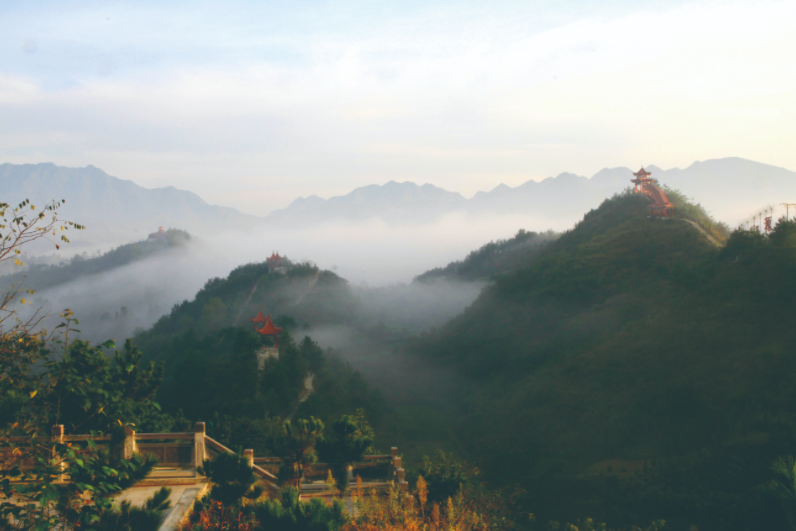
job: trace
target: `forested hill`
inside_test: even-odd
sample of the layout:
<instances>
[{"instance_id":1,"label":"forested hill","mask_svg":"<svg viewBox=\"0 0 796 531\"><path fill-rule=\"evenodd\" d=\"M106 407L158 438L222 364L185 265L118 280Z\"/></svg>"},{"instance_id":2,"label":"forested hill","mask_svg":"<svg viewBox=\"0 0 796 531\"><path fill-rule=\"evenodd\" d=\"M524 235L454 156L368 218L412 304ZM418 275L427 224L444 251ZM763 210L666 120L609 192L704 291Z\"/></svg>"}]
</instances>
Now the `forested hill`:
<instances>
[{"instance_id":1,"label":"forested hill","mask_svg":"<svg viewBox=\"0 0 796 531\"><path fill-rule=\"evenodd\" d=\"M168 354L167 346L173 338L192 330L200 336L216 332L227 327L252 328L251 320L260 310L276 319L277 324L288 324L291 332L296 333L313 325L347 322L356 312L355 300L347 282L331 271L322 270L311 264L290 264L282 273L270 272L266 262L246 264L235 269L225 279L217 278L210 279L191 301L187 300L173 307L170 313L157 321L151 328L136 335L135 340L151 358L165 358Z\"/></svg>"},{"instance_id":2,"label":"forested hill","mask_svg":"<svg viewBox=\"0 0 796 531\"><path fill-rule=\"evenodd\" d=\"M38 290L43 290L71 282L79 278L111 271L174 249L184 248L192 242L191 234L181 230L169 229L160 237L122 245L106 253L93 256L82 254L74 255L70 260L57 264L37 263L36 258L24 269L18 272L0 277L0 283L5 287L18 284L23 288L32 288Z\"/></svg>"},{"instance_id":3,"label":"forested hill","mask_svg":"<svg viewBox=\"0 0 796 531\"><path fill-rule=\"evenodd\" d=\"M312 327L349 322L356 313L355 301L347 282L335 274L307 263L293 264L288 261L282 270L271 271L267 263L252 263L236 268L225 278L213 278L190 300L175 306L149 329L138 333L133 339L148 358L165 362L165 378L157 396L165 411L176 417L208 422L212 435L231 447L253 448L261 455L269 455L271 438L281 430L281 421L289 417L306 418L311 415L328 422L361 409L380 433L378 441L389 440L395 427L385 423L387 405L378 393L368 386L361 376L331 350L324 351L311 337ZM252 319L259 310L273 318L275 325L284 328L279 337L279 355L258 367L257 353L261 348L274 346L273 338L254 333ZM311 374L314 393L305 401L299 401L305 392L305 381Z\"/></svg>"},{"instance_id":4,"label":"forested hill","mask_svg":"<svg viewBox=\"0 0 796 531\"><path fill-rule=\"evenodd\" d=\"M470 252L464 260L451 262L447 266L435 268L425 272L415 277L414 282L419 283L427 283L442 278L450 280L467 280L488 279L519 268L527 264L538 254L545 244L556 239L559 235L552 231L540 233L520 229L515 236L509 239L493 241L474 251Z\"/></svg>"},{"instance_id":5,"label":"forested hill","mask_svg":"<svg viewBox=\"0 0 796 531\"><path fill-rule=\"evenodd\" d=\"M460 316L411 345L411 353L466 375L468 382L459 420L450 419L451 429L494 482L518 482L529 490L530 508L539 518L565 521L588 516L620 526L664 517L676 530L696 523L699 529L775 529L781 522L750 521L770 512L756 489L769 475L769 463L775 456L794 451L796 427L792 405L796 399L795 308L791 295L796 292L796 223L781 221L769 237L747 231L734 231L723 248L713 244L687 220L646 218L646 198L627 193L604 202L573 229L545 247L528 266L498 279ZM678 216L690 218L717 237L724 231L698 208L684 203L680 194L672 194L678 204Z\"/></svg>"}]
</instances>

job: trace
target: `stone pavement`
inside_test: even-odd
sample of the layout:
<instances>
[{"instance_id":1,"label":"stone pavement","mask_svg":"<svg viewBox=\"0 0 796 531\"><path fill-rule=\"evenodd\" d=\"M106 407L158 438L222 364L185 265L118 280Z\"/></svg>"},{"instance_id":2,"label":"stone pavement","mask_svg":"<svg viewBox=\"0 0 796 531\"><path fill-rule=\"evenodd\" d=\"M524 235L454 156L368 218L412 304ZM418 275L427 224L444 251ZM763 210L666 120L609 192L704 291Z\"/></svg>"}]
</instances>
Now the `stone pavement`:
<instances>
[{"instance_id":1,"label":"stone pavement","mask_svg":"<svg viewBox=\"0 0 796 531\"><path fill-rule=\"evenodd\" d=\"M208 486L206 479L202 477L197 477L193 468L185 468L171 467L169 468L156 468L151 475L139 484L123 492L117 501L129 501L135 506L140 506L157 491L165 485L172 490L170 497L171 507L167 513L159 531L175 531L191 509L195 500L204 494Z\"/></svg>"}]
</instances>

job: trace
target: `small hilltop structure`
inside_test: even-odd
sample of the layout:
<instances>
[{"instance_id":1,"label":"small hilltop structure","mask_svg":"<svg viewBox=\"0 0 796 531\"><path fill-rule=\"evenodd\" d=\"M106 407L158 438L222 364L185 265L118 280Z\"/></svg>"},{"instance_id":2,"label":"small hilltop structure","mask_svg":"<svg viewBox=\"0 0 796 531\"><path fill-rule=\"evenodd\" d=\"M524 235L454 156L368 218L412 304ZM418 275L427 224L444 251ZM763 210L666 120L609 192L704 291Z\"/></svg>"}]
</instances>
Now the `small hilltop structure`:
<instances>
[{"instance_id":1,"label":"small hilltop structure","mask_svg":"<svg viewBox=\"0 0 796 531\"><path fill-rule=\"evenodd\" d=\"M155 232L148 235L147 241L156 241L165 240L166 236L166 232L164 228L165 227L160 226L158 231Z\"/></svg>"},{"instance_id":2,"label":"small hilltop structure","mask_svg":"<svg viewBox=\"0 0 796 531\"><path fill-rule=\"evenodd\" d=\"M649 216L668 218L672 216L674 212L674 207L666 195L656 184L654 180L650 178L651 172L646 171L642 166L639 171L633 174L636 177L630 181L635 185L633 192L646 195L650 201L650 203L647 208Z\"/></svg>"},{"instance_id":3,"label":"small hilltop structure","mask_svg":"<svg viewBox=\"0 0 796 531\"><path fill-rule=\"evenodd\" d=\"M276 272L284 272L285 265L285 257L279 255L278 251L276 252L272 251L272 255L266 259L267 264L269 268L269 271Z\"/></svg>"},{"instance_id":4,"label":"small hilltop structure","mask_svg":"<svg viewBox=\"0 0 796 531\"><path fill-rule=\"evenodd\" d=\"M278 342L278 334L282 332L282 327L276 327L273 323L269 314L266 318L260 309L256 316L250 320L254 323L255 332L268 337L274 337L275 347L261 347L256 353L258 362L258 366L261 370L268 358L279 359Z\"/></svg>"}]
</instances>

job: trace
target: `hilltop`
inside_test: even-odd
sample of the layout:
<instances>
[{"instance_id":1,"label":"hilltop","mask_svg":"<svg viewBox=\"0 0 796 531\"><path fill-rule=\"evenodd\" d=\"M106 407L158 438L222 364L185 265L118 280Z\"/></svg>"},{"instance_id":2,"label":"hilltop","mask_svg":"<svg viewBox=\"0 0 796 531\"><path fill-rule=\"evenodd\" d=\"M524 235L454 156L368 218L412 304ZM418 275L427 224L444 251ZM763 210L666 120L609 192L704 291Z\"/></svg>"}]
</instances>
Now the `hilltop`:
<instances>
[{"instance_id":1,"label":"hilltop","mask_svg":"<svg viewBox=\"0 0 796 531\"><path fill-rule=\"evenodd\" d=\"M215 423L226 426L223 437L230 445L248 444L266 451L268 434L279 427L279 420L293 414L302 419L310 415L329 421L362 408L387 441L397 426L384 420L388 405L334 350L321 348L311 337L317 326L350 324L357 316L357 302L347 282L335 274L308 263L295 263L285 260L283 268L275 270L264 261L239 266L225 278L211 278L194 298L176 305L147 331L139 331L133 339L149 359L165 362L166 374L158 397L170 413L195 420L216 418ZM256 334L251 319L261 310L281 328L278 358L269 358L258 368L257 351L274 345L272 338ZM315 392L306 401L298 402L305 390L305 378L312 375Z\"/></svg>"},{"instance_id":2,"label":"hilltop","mask_svg":"<svg viewBox=\"0 0 796 531\"><path fill-rule=\"evenodd\" d=\"M767 478L769 460L793 447L796 431L791 405L796 397L796 361L789 353L796 334L791 326L796 310L788 296L796 286L796 223L782 221L770 237L739 230L729 236L699 208L685 202L681 194L669 194L678 207L676 219L646 218L646 198L626 193L606 201L558 239L547 244L522 267L498 277L463 314L411 344L406 355L435 361L441 373L457 373L467 380L457 394L459 417L436 419L456 435L456 442L499 484L518 482L529 490L529 509L545 519L573 520L587 516L621 525L662 517L677 526L695 522L702 529L751 529L762 522L751 522L752 515L766 514L765 502L754 489ZM716 246L705 234L727 241L724 247Z\"/></svg>"}]
</instances>

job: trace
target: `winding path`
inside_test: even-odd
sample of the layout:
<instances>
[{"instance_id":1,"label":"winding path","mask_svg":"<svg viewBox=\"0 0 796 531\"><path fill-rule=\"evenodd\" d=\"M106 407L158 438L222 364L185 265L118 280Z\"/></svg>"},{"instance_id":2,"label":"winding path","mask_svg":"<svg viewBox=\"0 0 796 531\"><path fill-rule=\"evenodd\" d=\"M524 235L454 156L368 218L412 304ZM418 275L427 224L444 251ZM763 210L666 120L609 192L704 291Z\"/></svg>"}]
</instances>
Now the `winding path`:
<instances>
[{"instance_id":1,"label":"winding path","mask_svg":"<svg viewBox=\"0 0 796 531\"><path fill-rule=\"evenodd\" d=\"M705 236L710 242L719 247L723 246L718 240L697 223L693 221L689 220L685 220L693 226Z\"/></svg>"},{"instance_id":2,"label":"winding path","mask_svg":"<svg viewBox=\"0 0 796 531\"><path fill-rule=\"evenodd\" d=\"M304 388L300 394L298 401L289 414L286 419L288 421L292 420L293 417L296 413L301 403L307 400L314 391L313 383L314 377L314 373L309 372L305 378L304 383Z\"/></svg>"}]
</instances>

